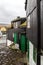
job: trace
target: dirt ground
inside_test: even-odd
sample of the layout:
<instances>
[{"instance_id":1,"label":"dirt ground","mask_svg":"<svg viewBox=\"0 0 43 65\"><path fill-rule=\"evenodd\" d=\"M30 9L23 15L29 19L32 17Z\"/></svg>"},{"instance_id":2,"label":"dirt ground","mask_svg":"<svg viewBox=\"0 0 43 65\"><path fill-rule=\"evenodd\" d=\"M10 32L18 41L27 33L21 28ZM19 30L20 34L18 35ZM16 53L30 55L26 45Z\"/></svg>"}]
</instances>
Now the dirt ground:
<instances>
[{"instance_id":1,"label":"dirt ground","mask_svg":"<svg viewBox=\"0 0 43 65\"><path fill-rule=\"evenodd\" d=\"M0 49L0 65L26 65L28 64L24 62L25 53L23 53L19 50L13 50L7 47L5 48Z\"/></svg>"}]
</instances>

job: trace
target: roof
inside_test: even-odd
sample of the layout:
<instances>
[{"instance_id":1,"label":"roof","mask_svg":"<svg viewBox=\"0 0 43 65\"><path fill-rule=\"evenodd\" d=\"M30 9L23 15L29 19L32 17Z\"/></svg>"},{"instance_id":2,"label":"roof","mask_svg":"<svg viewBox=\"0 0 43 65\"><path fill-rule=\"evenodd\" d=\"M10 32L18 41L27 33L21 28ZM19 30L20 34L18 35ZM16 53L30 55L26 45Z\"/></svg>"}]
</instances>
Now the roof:
<instances>
[{"instance_id":1,"label":"roof","mask_svg":"<svg viewBox=\"0 0 43 65\"><path fill-rule=\"evenodd\" d=\"M17 18L10 22L12 23L20 21L23 22L21 21L26 21L26 17L22 18Z\"/></svg>"}]
</instances>

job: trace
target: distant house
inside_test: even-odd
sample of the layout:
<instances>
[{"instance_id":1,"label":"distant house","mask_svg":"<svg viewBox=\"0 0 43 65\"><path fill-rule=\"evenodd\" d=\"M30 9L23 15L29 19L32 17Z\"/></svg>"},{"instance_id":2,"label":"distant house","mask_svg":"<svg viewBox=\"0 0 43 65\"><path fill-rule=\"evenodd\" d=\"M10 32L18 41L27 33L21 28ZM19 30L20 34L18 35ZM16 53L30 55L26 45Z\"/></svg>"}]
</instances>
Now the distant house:
<instances>
[{"instance_id":1,"label":"distant house","mask_svg":"<svg viewBox=\"0 0 43 65\"><path fill-rule=\"evenodd\" d=\"M6 31L7 29L11 28L11 24L0 24L0 30L3 31L3 30Z\"/></svg>"}]
</instances>

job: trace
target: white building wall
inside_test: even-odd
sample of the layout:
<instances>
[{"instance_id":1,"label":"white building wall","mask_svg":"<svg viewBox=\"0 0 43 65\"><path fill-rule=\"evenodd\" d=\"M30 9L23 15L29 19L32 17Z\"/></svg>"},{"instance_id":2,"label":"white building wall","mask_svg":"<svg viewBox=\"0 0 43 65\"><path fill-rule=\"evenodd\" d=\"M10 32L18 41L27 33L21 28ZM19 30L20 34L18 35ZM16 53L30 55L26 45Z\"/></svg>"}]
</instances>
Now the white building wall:
<instances>
[{"instance_id":1,"label":"white building wall","mask_svg":"<svg viewBox=\"0 0 43 65\"><path fill-rule=\"evenodd\" d=\"M27 64L32 65L36 65L36 64L33 59L33 45L30 41L29 44L29 63Z\"/></svg>"}]
</instances>

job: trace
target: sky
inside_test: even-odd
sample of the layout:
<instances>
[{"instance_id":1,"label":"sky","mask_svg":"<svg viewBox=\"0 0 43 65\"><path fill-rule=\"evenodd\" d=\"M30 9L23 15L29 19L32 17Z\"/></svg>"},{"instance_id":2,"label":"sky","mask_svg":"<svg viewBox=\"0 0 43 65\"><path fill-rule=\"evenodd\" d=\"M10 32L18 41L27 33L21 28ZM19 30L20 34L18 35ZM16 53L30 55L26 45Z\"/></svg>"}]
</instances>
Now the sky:
<instances>
[{"instance_id":1,"label":"sky","mask_svg":"<svg viewBox=\"0 0 43 65\"><path fill-rule=\"evenodd\" d=\"M3 24L1 23L6 24L10 24L10 22L14 19L18 17L16 16L25 17L26 16L25 9L24 10L25 6L25 0L0 0L0 24Z\"/></svg>"}]
</instances>

